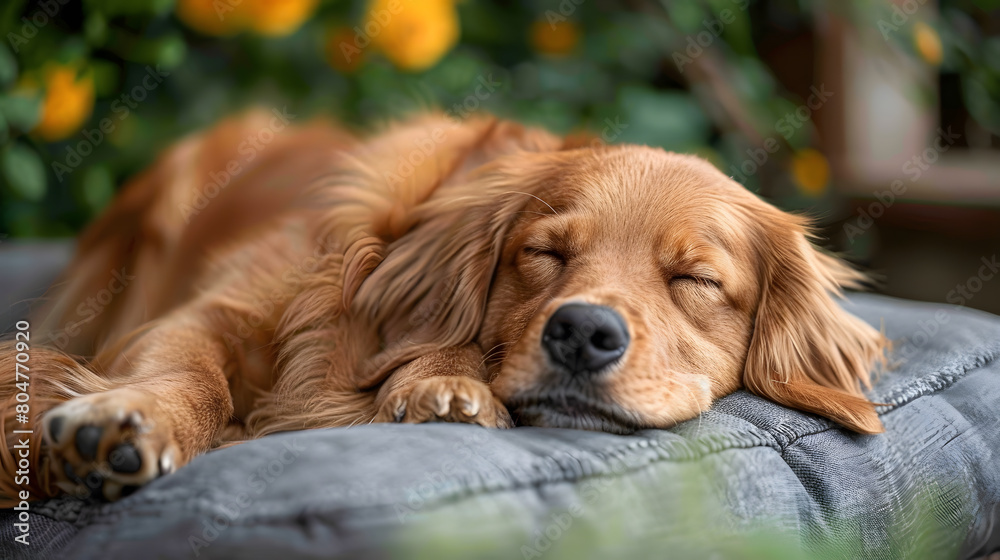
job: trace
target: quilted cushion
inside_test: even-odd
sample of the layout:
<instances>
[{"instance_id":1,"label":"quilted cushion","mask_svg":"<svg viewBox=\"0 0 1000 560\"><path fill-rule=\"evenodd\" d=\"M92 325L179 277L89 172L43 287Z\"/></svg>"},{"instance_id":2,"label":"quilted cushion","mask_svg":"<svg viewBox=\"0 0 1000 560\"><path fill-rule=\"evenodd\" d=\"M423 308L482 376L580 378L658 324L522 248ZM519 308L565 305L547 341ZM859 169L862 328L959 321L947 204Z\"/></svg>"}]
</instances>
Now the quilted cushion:
<instances>
[{"instance_id":1,"label":"quilted cushion","mask_svg":"<svg viewBox=\"0 0 1000 560\"><path fill-rule=\"evenodd\" d=\"M853 294L844 305L895 340L894 367L880 376L870 396L879 403L886 434L865 436L849 433L820 418L793 411L742 391L723 398L709 412L669 430L648 430L625 436L560 429L522 428L502 431L462 425L373 425L282 434L212 452L116 504L95 504L64 497L33 506L29 548L14 543L13 511L0 511L0 555L4 558L128 559L139 558L302 558L411 556L430 558L551 558L588 556L655 557L801 557L803 553L851 558L970 557L1000 550L1000 317L965 309Z\"/></svg>"}]
</instances>

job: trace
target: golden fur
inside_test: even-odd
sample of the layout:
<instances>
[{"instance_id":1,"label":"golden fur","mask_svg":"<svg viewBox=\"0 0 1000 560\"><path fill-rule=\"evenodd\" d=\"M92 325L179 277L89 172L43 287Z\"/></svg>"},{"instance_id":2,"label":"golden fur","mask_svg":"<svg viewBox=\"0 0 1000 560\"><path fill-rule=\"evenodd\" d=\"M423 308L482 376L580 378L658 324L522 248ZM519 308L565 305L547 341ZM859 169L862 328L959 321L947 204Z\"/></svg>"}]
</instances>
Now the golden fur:
<instances>
[{"instance_id":1,"label":"golden fur","mask_svg":"<svg viewBox=\"0 0 1000 560\"><path fill-rule=\"evenodd\" d=\"M787 406L815 413L863 434L882 431L874 407L860 392L886 343L878 332L842 310L835 300L842 286L854 286L862 276L810 245L806 221L768 205L700 159L640 146L598 146L487 117L458 124L438 115L421 116L364 140L326 121L299 127L277 127L269 114L253 112L178 143L124 189L110 209L81 236L75 259L46 307L31 324L32 461L32 500L66 491L115 498L217 446L274 432L384 421L448 420L502 427L517 423L619 431L667 427L700 414L716 399L742 387ZM599 375L573 378L551 366L540 343L547 319L567 301L604 305L620 314L632 338L624 355ZM0 503L16 503L12 386L0 387L7 448L1 452ZM132 279L98 312L83 305L117 276ZM249 159L236 145L265 127L277 130L274 139ZM93 449L77 441L86 426L101 428ZM0 370L13 371L14 351L0 346ZM141 461L138 470L117 467L133 449ZM228 169L238 169L222 187L208 185Z\"/></svg>"}]
</instances>

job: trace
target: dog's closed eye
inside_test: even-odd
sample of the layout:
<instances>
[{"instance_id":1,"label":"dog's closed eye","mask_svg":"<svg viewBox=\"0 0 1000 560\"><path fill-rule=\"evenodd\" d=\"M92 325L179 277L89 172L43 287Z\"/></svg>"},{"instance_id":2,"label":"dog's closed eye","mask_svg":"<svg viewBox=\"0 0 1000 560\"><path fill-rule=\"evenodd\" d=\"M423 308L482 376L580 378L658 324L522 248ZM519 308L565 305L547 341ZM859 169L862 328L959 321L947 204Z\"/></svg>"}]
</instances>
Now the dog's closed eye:
<instances>
[{"instance_id":1,"label":"dog's closed eye","mask_svg":"<svg viewBox=\"0 0 1000 560\"><path fill-rule=\"evenodd\" d=\"M550 259L562 265L567 264L567 259L564 254L554 249L545 247L526 246L522 249L522 253L530 257L541 257Z\"/></svg>"},{"instance_id":2,"label":"dog's closed eye","mask_svg":"<svg viewBox=\"0 0 1000 560\"><path fill-rule=\"evenodd\" d=\"M670 278L670 283L688 282L693 283L699 287L719 289L721 288L721 282L711 277L689 274L685 274L681 275L676 275Z\"/></svg>"}]
</instances>

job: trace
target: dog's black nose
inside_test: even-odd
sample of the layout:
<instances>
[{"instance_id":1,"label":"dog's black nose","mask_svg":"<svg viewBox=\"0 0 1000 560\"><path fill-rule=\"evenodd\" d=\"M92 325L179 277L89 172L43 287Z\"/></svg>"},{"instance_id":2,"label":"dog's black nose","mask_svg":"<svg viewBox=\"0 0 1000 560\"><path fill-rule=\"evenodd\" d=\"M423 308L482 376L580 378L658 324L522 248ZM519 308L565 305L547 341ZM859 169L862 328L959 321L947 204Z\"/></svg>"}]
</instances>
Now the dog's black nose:
<instances>
[{"instance_id":1,"label":"dog's black nose","mask_svg":"<svg viewBox=\"0 0 1000 560\"><path fill-rule=\"evenodd\" d=\"M595 372L619 359L624 354L629 342L629 333L622 316L609 307L580 303L569 303L558 308L548 321L543 332L542 344L553 361L565 367L572 373Z\"/></svg>"}]
</instances>

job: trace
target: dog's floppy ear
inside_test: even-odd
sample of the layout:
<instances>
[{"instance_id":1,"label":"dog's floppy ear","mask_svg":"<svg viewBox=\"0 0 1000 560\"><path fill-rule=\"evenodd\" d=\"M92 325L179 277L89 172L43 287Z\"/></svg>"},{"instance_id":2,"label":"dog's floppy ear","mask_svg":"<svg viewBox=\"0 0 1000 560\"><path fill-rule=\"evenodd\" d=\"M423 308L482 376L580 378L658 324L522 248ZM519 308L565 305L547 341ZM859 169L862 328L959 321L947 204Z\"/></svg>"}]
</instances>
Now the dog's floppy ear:
<instances>
[{"instance_id":1,"label":"dog's floppy ear","mask_svg":"<svg viewBox=\"0 0 1000 560\"><path fill-rule=\"evenodd\" d=\"M859 433L880 433L884 429L872 403L863 396L861 386L870 387L870 370L875 363L883 359L886 340L881 334L866 323L842 309L836 300L842 287L858 287L864 277L836 258L820 252L809 242L809 233L804 219L769 208L765 221L766 232L762 241L762 285L752 338L745 366L744 385L749 391L789 407L818 414Z\"/></svg>"},{"instance_id":2,"label":"dog's floppy ear","mask_svg":"<svg viewBox=\"0 0 1000 560\"><path fill-rule=\"evenodd\" d=\"M442 186L425 202L413 209L411 216L414 226L403 236L388 246L385 257L360 285L352 301L354 313L367 317L381 330L384 346L357 381L359 387L374 386L395 368L429 351L468 344L478 333L485 313L488 295L504 244L521 211L537 197L551 173L557 154L523 152L516 158L487 164L458 184Z\"/></svg>"}]
</instances>

